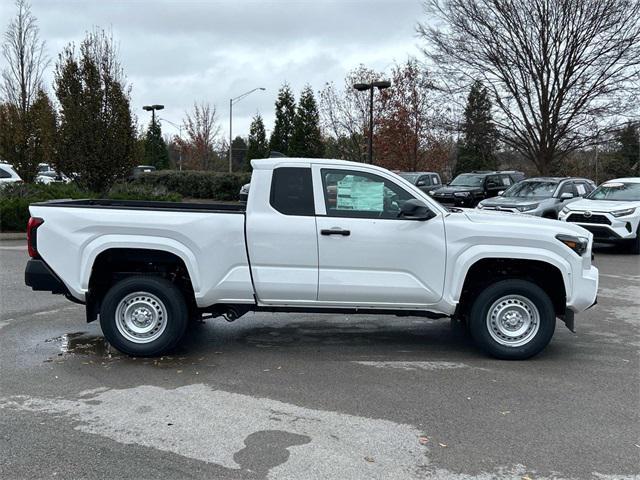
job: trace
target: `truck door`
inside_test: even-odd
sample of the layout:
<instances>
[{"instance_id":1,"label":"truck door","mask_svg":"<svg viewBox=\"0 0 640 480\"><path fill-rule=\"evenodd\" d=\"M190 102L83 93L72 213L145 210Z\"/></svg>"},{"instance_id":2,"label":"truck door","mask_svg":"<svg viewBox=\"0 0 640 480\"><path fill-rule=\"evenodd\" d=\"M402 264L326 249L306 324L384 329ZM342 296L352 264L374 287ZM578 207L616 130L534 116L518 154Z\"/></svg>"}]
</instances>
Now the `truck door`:
<instances>
[{"instance_id":1,"label":"truck door","mask_svg":"<svg viewBox=\"0 0 640 480\"><path fill-rule=\"evenodd\" d=\"M246 229L247 245L254 286L259 302L269 304L290 304L312 302L317 300L318 270L318 254L311 168L282 166L271 170L254 170L249 196Z\"/></svg>"},{"instance_id":2,"label":"truck door","mask_svg":"<svg viewBox=\"0 0 640 480\"><path fill-rule=\"evenodd\" d=\"M405 201L415 198L427 203L424 199L413 195L391 180L377 173L332 166L313 165L316 195L317 231L319 259L318 301L325 304L379 307L418 307L436 303L443 295L446 249L443 215L439 213L428 221L409 220L398 217L400 207Z\"/></svg>"}]
</instances>

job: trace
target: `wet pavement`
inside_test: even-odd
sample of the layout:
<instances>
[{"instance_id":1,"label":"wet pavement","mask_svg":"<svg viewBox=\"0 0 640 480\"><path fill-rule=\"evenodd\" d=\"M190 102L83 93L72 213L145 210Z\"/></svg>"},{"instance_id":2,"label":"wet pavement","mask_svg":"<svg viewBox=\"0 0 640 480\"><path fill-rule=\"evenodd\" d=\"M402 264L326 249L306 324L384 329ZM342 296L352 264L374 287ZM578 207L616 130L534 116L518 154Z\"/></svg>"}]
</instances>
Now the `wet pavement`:
<instances>
[{"instance_id":1,"label":"wet pavement","mask_svg":"<svg viewBox=\"0 0 640 480\"><path fill-rule=\"evenodd\" d=\"M219 319L193 325L181 345L168 356L155 359L132 358L115 351L103 340L98 323L85 324L83 307L46 293L32 292L23 285L23 270L27 257L21 242L1 241L0 252L0 478L207 478L466 479L471 478L538 479L542 478L597 479L640 478L640 259L605 247L596 251L596 262L602 273L598 306L576 317L577 334L572 334L559 321L553 341L544 353L524 363L489 359L475 349L464 330L448 321L361 315L249 314L232 324Z\"/></svg>"}]
</instances>

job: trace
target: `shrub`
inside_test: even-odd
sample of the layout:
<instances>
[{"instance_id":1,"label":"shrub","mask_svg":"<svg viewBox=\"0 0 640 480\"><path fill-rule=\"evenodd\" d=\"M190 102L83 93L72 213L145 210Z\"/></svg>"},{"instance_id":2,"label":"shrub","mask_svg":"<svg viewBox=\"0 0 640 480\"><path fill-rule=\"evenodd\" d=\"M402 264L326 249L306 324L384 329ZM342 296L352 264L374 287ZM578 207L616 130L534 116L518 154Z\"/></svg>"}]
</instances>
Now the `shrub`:
<instances>
[{"instance_id":1,"label":"shrub","mask_svg":"<svg viewBox=\"0 0 640 480\"><path fill-rule=\"evenodd\" d=\"M250 181L251 173L231 173L200 171L160 171L143 174L131 182L135 185L144 185L156 187L163 186L170 191L175 192L187 197L215 200L231 201L238 200L239 191L242 186Z\"/></svg>"},{"instance_id":2,"label":"shrub","mask_svg":"<svg viewBox=\"0 0 640 480\"><path fill-rule=\"evenodd\" d=\"M59 199L72 199L95 198L96 194L81 189L74 184L53 183L48 185L38 184L15 184L7 185L0 189L0 231L24 231L29 217L28 208L30 204L43 201ZM180 201L181 197L178 193L171 192L165 187L159 187L119 183L114 185L107 196L112 199L129 200Z\"/></svg>"}]
</instances>

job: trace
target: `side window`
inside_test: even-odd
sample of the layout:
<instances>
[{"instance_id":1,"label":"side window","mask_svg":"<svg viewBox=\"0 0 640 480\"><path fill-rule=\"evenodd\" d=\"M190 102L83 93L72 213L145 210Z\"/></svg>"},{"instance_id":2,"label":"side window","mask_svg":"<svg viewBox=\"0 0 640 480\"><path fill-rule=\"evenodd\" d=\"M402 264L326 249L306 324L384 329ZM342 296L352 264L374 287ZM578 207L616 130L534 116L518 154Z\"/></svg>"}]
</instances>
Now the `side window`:
<instances>
[{"instance_id":1,"label":"side window","mask_svg":"<svg viewBox=\"0 0 640 480\"><path fill-rule=\"evenodd\" d=\"M383 218L388 219L397 218L402 204L414 197L392 182L374 174L345 170L322 169L321 173L327 214L329 216L367 218Z\"/></svg>"},{"instance_id":2,"label":"side window","mask_svg":"<svg viewBox=\"0 0 640 480\"><path fill-rule=\"evenodd\" d=\"M0 167L0 178L11 178L11 174L7 171Z\"/></svg>"},{"instance_id":3,"label":"side window","mask_svg":"<svg viewBox=\"0 0 640 480\"><path fill-rule=\"evenodd\" d=\"M589 192L588 191L584 183L582 182L576 182L575 184L578 196L583 196L587 194Z\"/></svg>"},{"instance_id":4,"label":"side window","mask_svg":"<svg viewBox=\"0 0 640 480\"><path fill-rule=\"evenodd\" d=\"M574 195L575 196L576 195L576 191L575 191L573 182L567 181L569 182L566 182L562 185L558 194L559 198L562 194L566 193L570 193Z\"/></svg>"},{"instance_id":5,"label":"side window","mask_svg":"<svg viewBox=\"0 0 640 480\"><path fill-rule=\"evenodd\" d=\"M500 185L501 184L499 178L499 176L495 175L491 175L486 177L485 186L488 188L494 188Z\"/></svg>"},{"instance_id":6,"label":"side window","mask_svg":"<svg viewBox=\"0 0 640 480\"><path fill-rule=\"evenodd\" d=\"M270 197L270 202L271 206L281 213L286 215L309 216L315 215L311 170L310 168L290 167L282 167L273 170Z\"/></svg>"},{"instance_id":7,"label":"side window","mask_svg":"<svg viewBox=\"0 0 640 480\"><path fill-rule=\"evenodd\" d=\"M432 185L438 185L441 183L440 179L438 175L433 174L431 175Z\"/></svg>"},{"instance_id":8,"label":"side window","mask_svg":"<svg viewBox=\"0 0 640 480\"><path fill-rule=\"evenodd\" d=\"M502 175L501 178L501 184L505 186L509 186L513 184L513 182L510 176L508 175Z\"/></svg>"},{"instance_id":9,"label":"side window","mask_svg":"<svg viewBox=\"0 0 640 480\"><path fill-rule=\"evenodd\" d=\"M424 175L420 177L419 176L418 182L415 184L418 186L427 186L431 185L431 183L428 175Z\"/></svg>"}]
</instances>

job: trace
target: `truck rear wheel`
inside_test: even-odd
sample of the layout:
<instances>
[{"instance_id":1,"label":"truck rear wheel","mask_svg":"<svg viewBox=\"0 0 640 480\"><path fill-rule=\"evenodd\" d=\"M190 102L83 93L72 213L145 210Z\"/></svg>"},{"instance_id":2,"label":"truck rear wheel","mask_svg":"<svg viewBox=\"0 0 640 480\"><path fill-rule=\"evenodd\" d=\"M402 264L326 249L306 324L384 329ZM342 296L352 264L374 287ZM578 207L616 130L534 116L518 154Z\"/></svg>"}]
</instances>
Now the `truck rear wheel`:
<instances>
[{"instance_id":1,"label":"truck rear wheel","mask_svg":"<svg viewBox=\"0 0 640 480\"><path fill-rule=\"evenodd\" d=\"M138 276L125 279L112 286L102 301L100 316L100 324L105 337L115 348L124 353L135 356L155 356L160 355L174 347L183 336L189 317L187 305L182 292L171 282L163 278Z\"/></svg>"},{"instance_id":2,"label":"truck rear wheel","mask_svg":"<svg viewBox=\"0 0 640 480\"><path fill-rule=\"evenodd\" d=\"M544 349L552 338L555 328L556 316L552 302L547 293L534 283L524 280L510 279L497 282L485 288L474 300L470 313L470 331L477 345L490 355L503 359L526 359L535 355Z\"/></svg>"}]
</instances>

